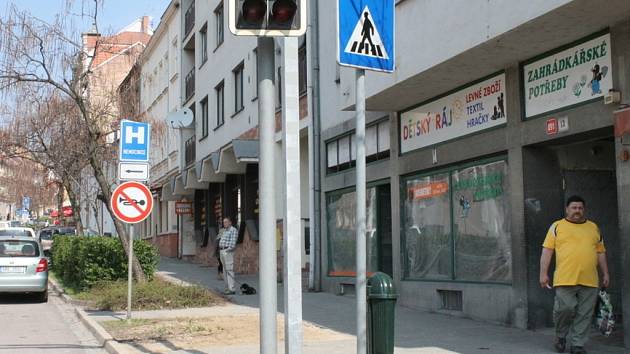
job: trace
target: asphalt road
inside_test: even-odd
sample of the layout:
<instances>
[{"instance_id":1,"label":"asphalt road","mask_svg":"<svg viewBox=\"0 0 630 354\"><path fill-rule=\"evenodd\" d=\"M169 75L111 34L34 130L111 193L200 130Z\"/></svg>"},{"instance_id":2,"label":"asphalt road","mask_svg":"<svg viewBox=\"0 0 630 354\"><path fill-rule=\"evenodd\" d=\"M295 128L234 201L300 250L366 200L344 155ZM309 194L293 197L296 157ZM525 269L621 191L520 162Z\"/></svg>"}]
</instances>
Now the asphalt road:
<instances>
[{"instance_id":1,"label":"asphalt road","mask_svg":"<svg viewBox=\"0 0 630 354\"><path fill-rule=\"evenodd\" d=\"M38 354L45 353L107 353L104 349L100 346L92 335L82 324L74 314L72 307L61 300L58 295L49 290L49 303L37 303L35 297L24 295L12 295L0 294L0 353Z\"/></svg>"}]
</instances>

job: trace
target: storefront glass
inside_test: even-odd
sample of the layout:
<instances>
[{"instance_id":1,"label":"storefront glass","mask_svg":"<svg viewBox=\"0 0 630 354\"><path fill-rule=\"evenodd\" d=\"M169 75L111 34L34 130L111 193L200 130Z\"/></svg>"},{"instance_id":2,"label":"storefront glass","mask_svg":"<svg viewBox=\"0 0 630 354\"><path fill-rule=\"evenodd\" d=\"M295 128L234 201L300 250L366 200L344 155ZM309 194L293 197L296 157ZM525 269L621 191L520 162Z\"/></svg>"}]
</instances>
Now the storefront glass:
<instances>
[{"instance_id":1,"label":"storefront glass","mask_svg":"<svg viewBox=\"0 0 630 354\"><path fill-rule=\"evenodd\" d=\"M455 167L440 173L424 176L415 176L404 179L405 193L402 199L403 207L403 253L404 279L473 281L480 282L509 283L512 277L511 266L509 208L507 170L507 163L502 160L465 167Z\"/></svg>"},{"instance_id":2,"label":"storefront glass","mask_svg":"<svg viewBox=\"0 0 630 354\"><path fill-rule=\"evenodd\" d=\"M327 196L327 214L329 253L329 263L328 276L356 276L356 194L354 191L344 193L335 193ZM378 270L377 225L376 187L366 189L366 222L367 254L367 271L372 272Z\"/></svg>"},{"instance_id":3,"label":"storefront glass","mask_svg":"<svg viewBox=\"0 0 630 354\"><path fill-rule=\"evenodd\" d=\"M470 167L458 170L452 172L452 179L453 191L452 196L454 232L455 270L455 278L461 280L478 281L509 282L511 278L511 263L509 209L509 201L506 194L508 190L507 171L507 164L502 161Z\"/></svg>"},{"instance_id":4,"label":"storefront glass","mask_svg":"<svg viewBox=\"0 0 630 354\"><path fill-rule=\"evenodd\" d=\"M420 177L409 179L405 184L406 191L405 208L406 220L403 224L404 229L402 233L405 238L405 246L403 252L406 273L405 277L415 279L427 278L434 279L450 279L452 272L451 227L449 197L449 174L436 174L438 175Z\"/></svg>"}]
</instances>

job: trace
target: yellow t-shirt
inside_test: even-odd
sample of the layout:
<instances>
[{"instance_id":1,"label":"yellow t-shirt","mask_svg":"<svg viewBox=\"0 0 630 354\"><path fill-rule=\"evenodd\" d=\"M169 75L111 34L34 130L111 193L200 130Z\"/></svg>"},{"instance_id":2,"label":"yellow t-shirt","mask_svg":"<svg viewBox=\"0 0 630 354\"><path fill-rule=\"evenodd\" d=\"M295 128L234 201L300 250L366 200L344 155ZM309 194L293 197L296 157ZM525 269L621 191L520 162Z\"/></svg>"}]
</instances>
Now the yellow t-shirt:
<instances>
[{"instance_id":1,"label":"yellow t-shirt","mask_svg":"<svg viewBox=\"0 0 630 354\"><path fill-rule=\"evenodd\" d=\"M606 250L598 226L594 223L587 220L582 223L574 223L562 218L552 224L546 236L542 247L555 250L556 260L556 267L554 275L554 286L570 286L579 285L591 287L599 287L599 282L597 268L598 260L597 253L604 253Z\"/></svg>"}]
</instances>

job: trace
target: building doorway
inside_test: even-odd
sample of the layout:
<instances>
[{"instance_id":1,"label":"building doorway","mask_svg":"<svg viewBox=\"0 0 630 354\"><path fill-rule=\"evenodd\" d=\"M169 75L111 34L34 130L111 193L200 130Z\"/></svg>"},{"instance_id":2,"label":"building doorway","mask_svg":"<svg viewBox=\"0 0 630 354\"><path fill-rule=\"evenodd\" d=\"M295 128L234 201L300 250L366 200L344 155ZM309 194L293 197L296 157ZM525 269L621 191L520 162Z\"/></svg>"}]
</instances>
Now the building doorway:
<instances>
[{"instance_id":1,"label":"building doorway","mask_svg":"<svg viewBox=\"0 0 630 354\"><path fill-rule=\"evenodd\" d=\"M611 132L606 131L599 136L576 136L544 145L525 147L523 151L523 171L525 190L525 231L527 240L528 302L528 326L532 329L553 326L552 316L554 292L539 287L539 261L542 244L548 229L552 222L564 217L565 199L572 195L580 195L586 200L586 217L598 224L606 245L612 286L608 289L616 313L621 314L621 283L623 276L620 257L618 227L618 209L615 152L614 141Z\"/></svg>"}]
</instances>

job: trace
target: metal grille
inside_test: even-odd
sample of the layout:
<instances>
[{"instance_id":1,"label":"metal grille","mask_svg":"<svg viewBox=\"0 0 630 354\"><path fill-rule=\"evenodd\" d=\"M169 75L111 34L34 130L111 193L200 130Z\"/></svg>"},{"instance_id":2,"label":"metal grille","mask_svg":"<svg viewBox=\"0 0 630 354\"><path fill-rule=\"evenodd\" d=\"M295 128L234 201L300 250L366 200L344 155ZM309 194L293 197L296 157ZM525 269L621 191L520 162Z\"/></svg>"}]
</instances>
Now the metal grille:
<instances>
[{"instance_id":1,"label":"metal grille","mask_svg":"<svg viewBox=\"0 0 630 354\"><path fill-rule=\"evenodd\" d=\"M462 291L444 290L437 290L440 297L441 303L441 308L439 308L443 310L458 311L463 311L463 296Z\"/></svg>"}]
</instances>

